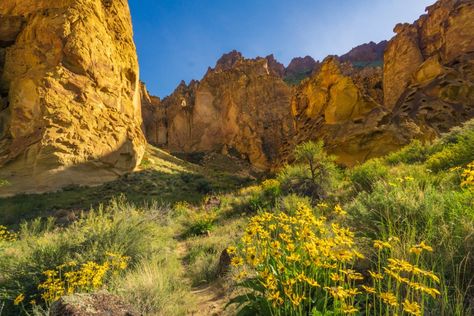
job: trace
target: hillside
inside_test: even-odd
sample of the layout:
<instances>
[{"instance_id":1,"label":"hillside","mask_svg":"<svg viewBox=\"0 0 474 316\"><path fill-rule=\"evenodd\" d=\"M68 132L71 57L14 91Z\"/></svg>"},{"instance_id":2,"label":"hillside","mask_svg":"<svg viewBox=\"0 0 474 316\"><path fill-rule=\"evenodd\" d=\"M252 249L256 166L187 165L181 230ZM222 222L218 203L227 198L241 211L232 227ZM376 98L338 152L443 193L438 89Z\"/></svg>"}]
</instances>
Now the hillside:
<instances>
[{"instance_id":1,"label":"hillside","mask_svg":"<svg viewBox=\"0 0 474 316\"><path fill-rule=\"evenodd\" d=\"M304 273L320 284L335 282L326 275L313 275L301 259L311 255L302 243L300 230L290 230L287 234L296 246L271 249L265 238L264 229L284 229L286 220L290 228L302 220L318 223L320 229L349 229L343 234L350 240L345 267L328 265L326 269L341 276L349 267L358 281L343 286L354 286L359 289L351 301L354 309L368 308L363 288L370 285L369 269L377 270L377 263L386 265L389 257L408 262L430 272L436 282L423 278L419 280L437 294L413 295L414 305L422 308L426 313L442 315L469 315L473 296L472 285L474 214L473 168L474 152L474 121L458 127L429 146L416 142L381 159L371 160L354 169L341 170L332 165L332 159L310 144L297 150L315 155L322 163L314 172L325 172L327 182L313 182L306 158L283 169L275 180L269 179L260 184L219 194L209 195L194 205L181 201L169 206L153 203L139 208L122 197L106 205L81 214L65 223L63 219L36 219L24 224L16 232L2 227L0 266L4 274L0 281L7 314L31 309L39 313L61 294L62 288L53 290L41 272L48 270L54 271L60 266L68 271L87 272L78 270L82 263L93 262L99 265L111 259L108 254L113 253L125 262L116 273L101 275L99 284L87 286L109 290L130 304L138 313L176 315L198 313L235 314L235 306L224 311L224 306L243 290L235 282L250 273L264 282L268 269L278 266L284 274L276 274L275 285L286 287L285 274ZM295 303L282 296L281 304L272 305L271 293L249 284L256 295L234 300L251 310L265 314L269 307L274 313ZM150 148L148 155L149 172L159 158L162 172L168 175L200 169ZM341 311L335 295L333 302L324 307L307 302L305 309ZM324 290L309 293L297 285L306 280L296 279L295 289L300 289L303 301L324 294ZM189 187L189 193L171 198L188 200L201 195L199 188ZM393 289L396 301L402 303L406 294L400 288ZM318 259L328 263L338 259L320 252ZM391 288L390 275L386 273L379 286ZM229 269L224 253L225 248L232 261L230 274L223 272ZM296 257L293 261L282 261L278 253ZM285 220L271 225L271 216L282 216ZM288 243L281 233L271 242ZM23 302L15 306L12 302L19 295L24 295ZM381 308L394 311L392 306L380 300ZM377 251L379 242L387 251ZM250 240L260 246L251 249ZM54 282L63 282L60 276L53 278ZM249 251L257 251L254 256L249 257ZM257 236L252 232L259 226ZM260 261L266 255L269 261ZM79 289L70 284L69 289Z\"/></svg>"}]
</instances>

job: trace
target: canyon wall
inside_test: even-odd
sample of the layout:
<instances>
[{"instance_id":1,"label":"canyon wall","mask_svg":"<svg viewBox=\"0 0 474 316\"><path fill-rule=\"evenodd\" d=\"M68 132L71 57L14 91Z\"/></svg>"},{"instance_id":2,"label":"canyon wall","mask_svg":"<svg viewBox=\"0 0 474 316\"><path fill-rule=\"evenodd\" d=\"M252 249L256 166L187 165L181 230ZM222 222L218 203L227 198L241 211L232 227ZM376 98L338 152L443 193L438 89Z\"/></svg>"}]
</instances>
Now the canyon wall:
<instances>
[{"instance_id":1,"label":"canyon wall","mask_svg":"<svg viewBox=\"0 0 474 316\"><path fill-rule=\"evenodd\" d=\"M6 180L11 184L0 189L1 194L20 192L39 192L51 190L70 184L96 184L112 179L135 168L143 155L146 141L141 130L141 109L138 62L132 35L132 24L127 0L1 0L0 8L0 179Z\"/></svg>"},{"instance_id":2,"label":"canyon wall","mask_svg":"<svg viewBox=\"0 0 474 316\"><path fill-rule=\"evenodd\" d=\"M291 97L291 89L283 81L281 77L281 67L275 63L272 56L250 60L243 58L241 54L235 51L223 56L217 63L214 69L210 69L200 82L193 81L188 85L182 82L172 95L164 99L161 106L165 109L167 128L167 135L166 146L171 152L204 152L215 151L225 153L233 152L242 158L247 159L255 166L261 168L268 168L279 154L278 149L291 133L292 121L288 105Z\"/></svg>"},{"instance_id":3,"label":"canyon wall","mask_svg":"<svg viewBox=\"0 0 474 316\"><path fill-rule=\"evenodd\" d=\"M162 139L159 144L179 153L218 151L228 153L229 149L263 169L273 168L291 159L291 153L296 145L304 141L323 139L329 152L337 156L340 163L350 166L398 149L415 139L427 141L474 116L474 0L441 0L427 9L425 14L412 24L399 24L395 28L396 35L389 41L360 45L341 57L331 56L319 63L310 57L294 59L286 69L271 56L265 58L247 59L235 51L223 56L214 69L210 69L202 81L192 81L188 86L183 82L172 95L155 108L155 116L159 116Z\"/></svg>"}]
</instances>

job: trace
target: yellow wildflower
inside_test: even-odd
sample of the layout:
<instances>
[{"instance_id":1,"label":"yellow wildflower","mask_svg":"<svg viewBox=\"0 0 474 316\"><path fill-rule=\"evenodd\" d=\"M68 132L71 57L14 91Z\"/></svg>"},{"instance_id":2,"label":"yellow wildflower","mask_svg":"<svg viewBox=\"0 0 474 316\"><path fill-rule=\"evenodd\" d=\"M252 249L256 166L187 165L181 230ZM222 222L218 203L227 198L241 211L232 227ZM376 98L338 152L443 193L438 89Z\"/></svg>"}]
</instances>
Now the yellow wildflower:
<instances>
[{"instance_id":1,"label":"yellow wildflower","mask_svg":"<svg viewBox=\"0 0 474 316\"><path fill-rule=\"evenodd\" d=\"M275 292L270 292L267 297L268 300L271 301L274 306L277 305L282 305L284 302L285 301L281 298L280 293L279 291L273 291Z\"/></svg>"},{"instance_id":2,"label":"yellow wildflower","mask_svg":"<svg viewBox=\"0 0 474 316\"><path fill-rule=\"evenodd\" d=\"M379 280L383 279L383 275L379 273L371 271L370 269L369 271L368 271L371 277L375 280Z\"/></svg>"},{"instance_id":3,"label":"yellow wildflower","mask_svg":"<svg viewBox=\"0 0 474 316\"><path fill-rule=\"evenodd\" d=\"M236 252L236 247L232 246L229 246L227 249L227 253L230 255L234 255Z\"/></svg>"},{"instance_id":4,"label":"yellow wildflower","mask_svg":"<svg viewBox=\"0 0 474 316\"><path fill-rule=\"evenodd\" d=\"M382 292L384 293L380 293L380 297L383 301L385 303L393 307L398 306L397 298L396 297L393 293L389 292Z\"/></svg>"},{"instance_id":5,"label":"yellow wildflower","mask_svg":"<svg viewBox=\"0 0 474 316\"><path fill-rule=\"evenodd\" d=\"M240 257L236 256L231 259L231 265L234 266L239 266L243 264L243 259Z\"/></svg>"},{"instance_id":6,"label":"yellow wildflower","mask_svg":"<svg viewBox=\"0 0 474 316\"><path fill-rule=\"evenodd\" d=\"M375 294L376 292L375 288L363 285L360 287L368 293Z\"/></svg>"},{"instance_id":7,"label":"yellow wildflower","mask_svg":"<svg viewBox=\"0 0 474 316\"><path fill-rule=\"evenodd\" d=\"M417 316L421 316L421 309L418 303L414 301L412 302L408 301L410 300L405 299L405 300L403 303L403 309L406 313Z\"/></svg>"},{"instance_id":8,"label":"yellow wildflower","mask_svg":"<svg viewBox=\"0 0 474 316\"><path fill-rule=\"evenodd\" d=\"M344 305L341 310L344 314L353 314L359 312L359 309L354 306L350 305L346 306L347 305Z\"/></svg>"},{"instance_id":9,"label":"yellow wildflower","mask_svg":"<svg viewBox=\"0 0 474 316\"><path fill-rule=\"evenodd\" d=\"M15 298L14 303L14 305L18 305L22 302L24 301L25 297L26 296L22 293L21 293Z\"/></svg>"},{"instance_id":10,"label":"yellow wildflower","mask_svg":"<svg viewBox=\"0 0 474 316\"><path fill-rule=\"evenodd\" d=\"M342 207L338 204L334 207L334 211L337 215L342 216L346 216L347 214L347 212L342 209Z\"/></svg>"},{"instance_id":11,"label":"yellow wildflower","mask_svg":"<svg viewBox=\"0 0 474 316\"><path fill-rule=\"evenodd\" d=\"M385 248L390 249L393 247L390 244L390 243L379 240L375 240L373 244L374 248L381 250Z\"/></svg>"}]
</instances>

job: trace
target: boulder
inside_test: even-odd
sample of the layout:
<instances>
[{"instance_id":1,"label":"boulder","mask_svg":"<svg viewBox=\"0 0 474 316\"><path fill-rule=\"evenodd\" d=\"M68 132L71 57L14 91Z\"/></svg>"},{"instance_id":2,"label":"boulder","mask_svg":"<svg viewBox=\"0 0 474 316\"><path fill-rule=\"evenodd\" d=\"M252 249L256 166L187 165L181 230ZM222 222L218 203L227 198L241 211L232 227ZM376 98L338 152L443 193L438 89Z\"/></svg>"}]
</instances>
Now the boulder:
<instances>
[{"instance_id":1,"label":"boulder","mask_svg":"<svg viewBox=\"0 0 474 316\"><path fill-rule=\"evenodd\" d=\"M132 307L125 303L124 303L122 299L106 292L99 292L101 293L87 294L76 294L64 297L52 304L49 316L139 316L138 312L134 311Z\"/></svg>"}]
</instances>

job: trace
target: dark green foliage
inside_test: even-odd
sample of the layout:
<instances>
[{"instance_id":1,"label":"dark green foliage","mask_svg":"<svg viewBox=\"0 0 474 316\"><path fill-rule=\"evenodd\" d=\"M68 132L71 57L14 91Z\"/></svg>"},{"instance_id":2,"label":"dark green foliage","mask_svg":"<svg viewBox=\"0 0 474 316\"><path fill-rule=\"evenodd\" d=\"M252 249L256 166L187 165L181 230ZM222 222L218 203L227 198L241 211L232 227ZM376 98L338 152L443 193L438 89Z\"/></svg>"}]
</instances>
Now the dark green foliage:
<instances>
[{"instance_id":1,"label":"dark green foliage","mask_svg":"<svg viewBox=\"0 0 474 316\"><path fill-rule=\"evenodd\" d=\"M390 154L384 159L389 163L393 165L401 163L411 164L425 162L429 154L429 146L423 144L418 140L414 140L407 146L396 152Z\"/></svg>"},{"instance_id":2,"label":"dark green foliage","mask_svg":"<svg viewBox=\"0 0 474 316\"><path fill-rule=\"evenodd\" d=\"M359 190L367 191L371 191L373 186L375 182L386 177L388 173L388 168L381 159L372 159L361 165L356 167L350 171L350 178L355 187Z\"/></svg>"},{"instance_id":3,"label":"dark green foliage","mask_svg":"<svg viewBox=\"0 0 474 316\"><path fill-rule=\"evenodd\" d=\"M450 133L446 135L434 144L432 148L433 154L428 158L426 163L428 168L434 171L438 171L449 168L466 164L474 160L474 124L466 124L465 129L455 129Z\"/></svg>"},{"instance_id":4,"label":"dark green foliage","mask_svg":"<svg viewBox=\"0 0 474 316\"><path fill-rule=\"evenodd\" d=\"M287 166L279 173L278 178L281 183L282 189L285 193L294 193L311 197L315 199L323 199L327 197L329 191L334 188L338 177L338 170L335 164L335 157L328 155L324 149L324 145L322 141L315 142L306 142L296 147L295 152L296 164Z\"/></svg>"}]
</instances>

